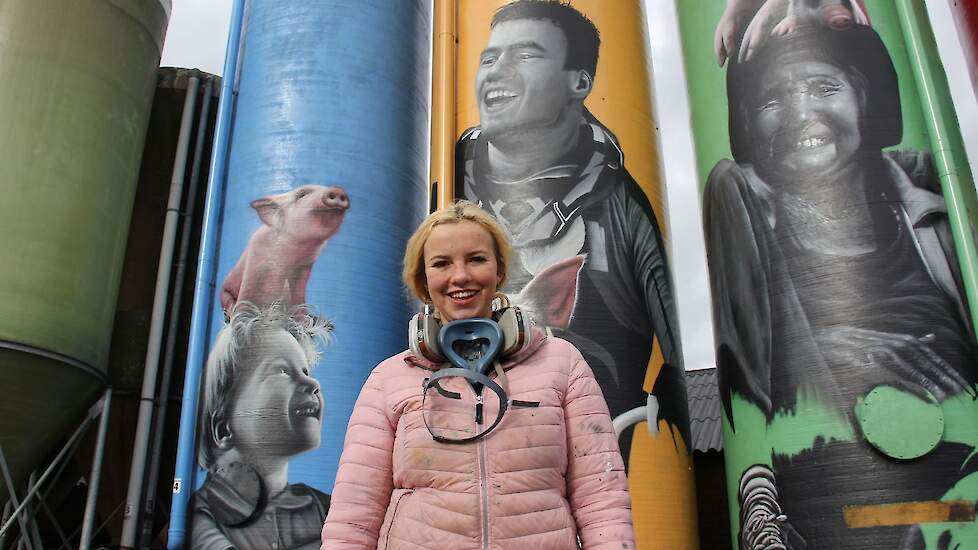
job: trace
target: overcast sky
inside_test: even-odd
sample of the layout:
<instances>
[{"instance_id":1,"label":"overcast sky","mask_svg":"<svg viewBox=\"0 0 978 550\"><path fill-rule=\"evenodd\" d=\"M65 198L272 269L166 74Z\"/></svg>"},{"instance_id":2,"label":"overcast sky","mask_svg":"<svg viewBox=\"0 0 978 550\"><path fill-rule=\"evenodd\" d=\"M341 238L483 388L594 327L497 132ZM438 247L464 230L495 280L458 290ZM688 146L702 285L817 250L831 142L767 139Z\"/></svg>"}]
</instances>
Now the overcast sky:
<instances>
[{"instance_id":1,"label":"overcast sky","mask_svg":"<svg viewBox=\"0 0 978 550\"><path fill-rule=\"evenodd\" d=\"M714 367L708 288L699 211L698 184L689 125L689 113L674 4L665 0L646 2L652 39L655 80L681 84L657 87L656 102L663 158L671 159L664 166L669 210L675 214L669 217L672 250L683 253L671 255L680 313L680 323L687 369ZM232 0L173 0L173 7L161 65L200 69L220 76L222 72ZM945 0L928 0L927 5L951 84L973 172L978 173L978 107L960 49L955 42L957 34L953 26L953 15Z\"/></svg>"},{"instance_id":2,"label":"overcast sky","mask_svg":"<svg viewBox=\"0 0 978 550\"><path fill-rule=\"evenodd\" d=\"M221 75L227 38L232 0L173 0L172 11L163 51L161 65L188 68L198 68L206 72Z\"/></svg>"}]
</instances>

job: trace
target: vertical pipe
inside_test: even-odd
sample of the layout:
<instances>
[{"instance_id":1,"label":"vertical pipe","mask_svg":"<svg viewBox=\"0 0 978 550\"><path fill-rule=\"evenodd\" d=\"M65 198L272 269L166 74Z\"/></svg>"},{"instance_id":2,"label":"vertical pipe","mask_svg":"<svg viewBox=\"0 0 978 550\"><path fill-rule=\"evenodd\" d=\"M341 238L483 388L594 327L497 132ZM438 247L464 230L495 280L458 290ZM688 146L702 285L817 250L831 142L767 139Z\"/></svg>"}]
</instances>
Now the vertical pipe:
<instances>
[{"instance_id":1,"label":"vertical pipe","mask_svg":"<svg viewBox=\"0 0 978 550\"><path fill-rule=\"evenodd\" d=\"M937 96L935 78L928 66L926 50L934 48L924 38L923 23L918 20L913 3L909 0L897 0L896 6L910 58L910 63L923 110L935 163L937 167L946 204L971 315L973 332L978 336L978 255L975 248L974 234L966 206L962 184L960 160L955 157L955 152L951 145L950 129L941 112L940 104L942 99Z\"/></svg>"},{"instance_id":2,"label":"vertical pipe","mask_svg":"<svg viewBox=\"0 0 978 550\"><path fill-rule=\"evenodd\" d=\"M153 307L137 423L123 523L121 543L122 548L135 548L139 531L139 519L142 514L142 498L153 417L162 343L166 317L175 242L184 187L186 164L190 146L190 138L193 127L193 118L199 87L199 77L196 75L189 77L174 162L160 254Z\"/></svg>"},{"instance_id":3,"label":"vertical pipe","mask_svg":"<svg viewBox=\"0 0 978 550\"><path fill-rule=\"evenodd\" d=\"M431 189L436 196L431 198L438 209L449 205L454 197L455 146L456 82L456 54L457 34L456 30L457 0L434 0L433 79L432 93L431 170Z\"/></svg>"},{"instance_id":4,"label":"vertical pipe","mask_svg":"<svg viewBox=\"0 0 978 550\"><path fill-rule=\"evenodd\" d=\"M163 368L157 400L149 472L146 486L148 490L145 502L144 511L151 514L155 509L157 500L155 493L159 472L163 439L169 398L169 389L175 351L180 314L193 227L193 216L196 208L200 171L207 131L214 77L206 77L206 83L203 90L203 102L197 124L197 133L186 203L182 216L183 222L172 295L163 364ZM144 518L143 536L146 536L152 525L152 517Z\"/></svg>"},{"instance_id":5,"label":"vertical pipe","mask_svg":"<svg viewBox=\"0 0 978 550\"><path fill-rule=\"evenodd\" d=\"M112 388L106 388L101 404L100 421L92 465L89 477L89 483L84 511L80 541L79 550L90 550L96 511L97 500L99 489L105 445L107 435L112 393Z\"/></svg>"},{"instance_id":6,"label":"vertical pipe","mask_svg":"<svg viewBox=\"0 0 978 550\"><path fill-rule=\"evenodd\" d=\"M227 153L234 102L234 89L245 0L235 0L232 8L221 91L220 95L205 205L192 314L190 339L188 349L174 480L174 488L168 537L168 550L181 550L185 544L188 502L194 479L195 432L200 377L206 347L216 263L214 259L220 230L220 217L223 206Z\"/></svg>"},{"instance_id":7,"label":"vertical pipe","mask_svg":"<svg viewBox=\"0 0 978 550\"><path fill-rule=\"evenodd\" d=\"M963 128L978 128L978 4L952 1L926 1L926 7L932 28L938 30L933 37L938 49L947 80L957 117L959 126ZM962 132L966 155L972 174L978 173L978 131ZM956 29L957 32L941 32L947 29Z\"/></svg>"}]
</instances>

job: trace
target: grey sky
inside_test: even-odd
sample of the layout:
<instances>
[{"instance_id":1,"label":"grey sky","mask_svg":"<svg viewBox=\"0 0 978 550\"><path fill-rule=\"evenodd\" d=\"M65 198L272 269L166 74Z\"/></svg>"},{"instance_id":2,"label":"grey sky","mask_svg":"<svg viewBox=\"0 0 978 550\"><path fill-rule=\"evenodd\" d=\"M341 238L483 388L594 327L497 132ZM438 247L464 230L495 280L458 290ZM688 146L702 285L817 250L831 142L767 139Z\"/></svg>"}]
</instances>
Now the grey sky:
<instances>
[{"instance_id":1,"label":"grey sky","mask_svg":"<svg viewBox=\"0 0 978 550\"><path fill-rule=\"evenodd\" d=\"M161 65L188 68L198 68L206 72L221 75L222 73L232 0L173 0L172 12L163 49Z\"/></svg>"}]
</instances>

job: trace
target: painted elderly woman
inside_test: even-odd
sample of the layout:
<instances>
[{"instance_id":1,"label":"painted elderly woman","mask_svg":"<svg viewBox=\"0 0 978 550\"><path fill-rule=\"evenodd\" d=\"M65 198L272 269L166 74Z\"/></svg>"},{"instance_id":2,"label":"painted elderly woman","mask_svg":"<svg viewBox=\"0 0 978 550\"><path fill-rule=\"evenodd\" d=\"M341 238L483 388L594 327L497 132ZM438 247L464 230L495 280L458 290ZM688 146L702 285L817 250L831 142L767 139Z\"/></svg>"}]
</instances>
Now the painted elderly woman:
<instances>
[{"instance_id":1,"label":"painted elderly woman","mask_svg":"<svg viewBox=\"0 0 978 550\"><path fill-rule=\"evenodd\" d=\"M814 446L774 467L782 493L806 505L787 514L803 536L817 538L840 528L842 506L856 503L832 501L831 494L854 494L864 472L882 489L869 500L900 501L938 499L959 479L969 448L946 441L908 468L885 459L855 436L850 445L837 442L869 431L854 410L874 390L912 396L934 411L952 397L973 394L978 372L978 355L966 308L945 207L929 154L915 151L882 151L902 140L901 106L896 72L884 44L872 28L858 25L841 30L812 25L768 40L745 63L732 59L728 72L732 161L720 161L710 175L705 192L705 225L711 271L722 395L727 416L736 429L738 403L748 403L760 409L769 422L805 409L827 411L828 417L841 419L841 432L816 434ZM827 499L799 497L816 477ZM843 464L838 471L815 476L818 464ZM857 547L845 536L823 547ZM896 547L877 538L872 547Z\"/></svg>"}]
</instances>

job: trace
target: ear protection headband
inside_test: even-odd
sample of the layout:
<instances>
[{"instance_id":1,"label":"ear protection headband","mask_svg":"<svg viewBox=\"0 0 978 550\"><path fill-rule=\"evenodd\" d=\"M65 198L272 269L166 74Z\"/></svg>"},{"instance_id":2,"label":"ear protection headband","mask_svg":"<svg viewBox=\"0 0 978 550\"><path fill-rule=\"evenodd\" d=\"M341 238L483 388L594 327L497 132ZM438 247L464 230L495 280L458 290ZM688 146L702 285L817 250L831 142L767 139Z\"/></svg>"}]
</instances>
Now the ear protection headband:
<instances>
[{"instance_id":1,"label":"ear protection headband","mask_svg":"<svg viewBox=\"0 0 978 550\"><path fill-rule=\"evenodd\" d=\"M441 322L431 313L426 312L417 314L411 319L408 329L408 339L411 352L417 356L436 363L446 363L447 359L438 342L438 336L441 329ZM531 323L518 306L509 306L494 312L493 319L498 323L503 335L503 342L498 358L502 359L520 352L528 346L531 340Z\"/></svg>"}]
</instances>

